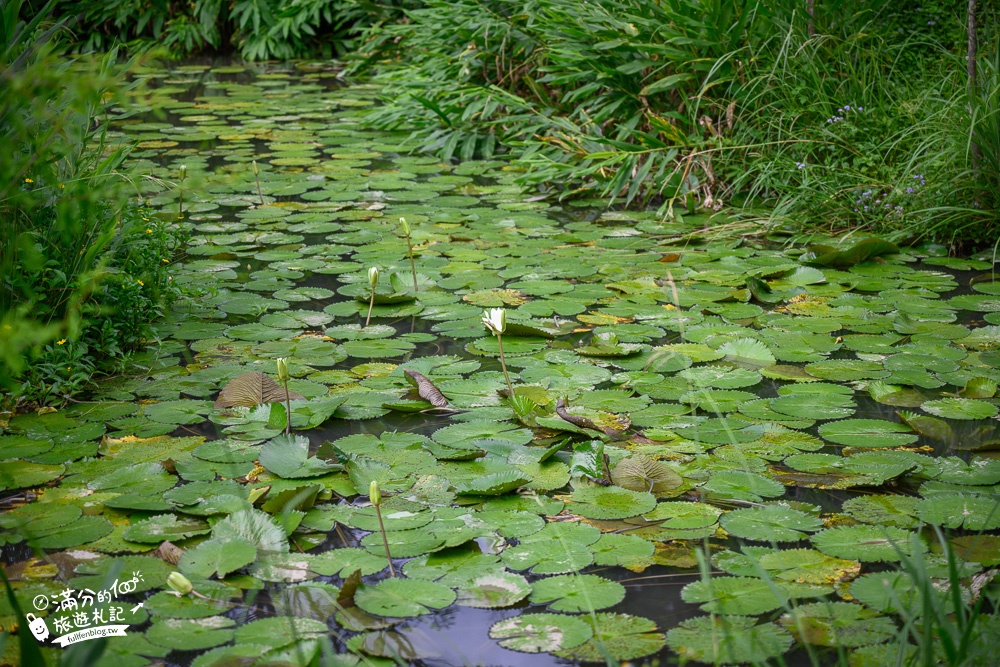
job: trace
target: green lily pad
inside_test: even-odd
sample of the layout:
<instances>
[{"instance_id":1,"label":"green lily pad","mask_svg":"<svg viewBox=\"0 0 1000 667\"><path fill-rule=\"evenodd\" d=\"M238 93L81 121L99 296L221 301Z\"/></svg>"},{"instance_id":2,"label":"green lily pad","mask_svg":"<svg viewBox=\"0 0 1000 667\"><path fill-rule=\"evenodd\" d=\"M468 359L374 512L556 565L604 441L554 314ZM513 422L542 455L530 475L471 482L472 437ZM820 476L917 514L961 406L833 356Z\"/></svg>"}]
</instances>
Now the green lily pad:
<instances>
[{"instance_id":1,"label":"green lily pad","mask_svg":"<svg viewBox=\"0 0 1000 667\"><path fill-rule=\"evenodd\" d=\"M997 416L1000 410L996 405L979 400L964 398L943 398L938 400L928 401L920 406L922 410L939 417L964 420L985 419Z\"/></svg>"},{"instance_id":2,"label":"green lily pad","mask_svg":"<svg viewBox=\"0 0 1000 667\"><path fill-rule=\"evenodd\" d=\"M612 606L622 601L625 596L625 588L619 583L594 575L580 575L575 574L544 578L532 584L530 602L538 604L547 604L551 610L570 613L581 612L590 612Z\"/></svg>"},{"instance_id":3,"label":"green lily pad","mask_svg":"<svg viewBox=\"0 0 1000 667\"><path fill-rule=\"evenodd\" d=\"M429 613L433 610L449 606L456 598L456 593L446 586L431 581L412 579L386 579L375 585L361 585L354 596L358 606L369 613L379 616L398 617L416 616Z\"/></svg>"},{"instance_id":4,"label":"green lily pad","mask_svg":"<svg viewBox=\"0 0 1000 667\"><path fill-rule=\"evenodd\" d=\"M848 419L828 422L819 427L819 434L828 441L848 446L874 448L881 447L895 447L908 445L916 441L918 436L906 425L877 419Z\"/></svg>"},{"instance_id":5,"label":"green lily pad","mask_svg":"<svg viewBox=\"0 0 1000 667\"><path fill-rule=\"evenodd\" d=\"M618 661L632 660L653 654L661 649L665 643L664 635L656 631L656 624L647 618L625 614L600 612L582 617L585 623L593 628L593 638L575 648L569 648L556 651L556 655L562 658L587 662L600 662L609 658Z\"/></svg>"},{"instance_id":6,"label":"green lily pad","mask_svg":"<svg viewBox=\"0 0 1000 667\"><path fill-rule=\"evenodd\" d=\"M757 578L724 576L714 576L709 579L694 582L685 586L680 593L685 602L700 604L703 611L714 613L744 615L753 615L762 614L780 607L787 603L787 595L781 588Z\"/></svg>"},{"instance_id":7,"label":"green lily pad","mask_svg":"<svg viewBox=\"0 0 1000 667\"><path fill-rule=\"evenodd\" d=\"M559 614L537 613L521 615L497 622L490 628L489 636L505 648L526 653L535 653L552 652L573 648L582 644L593 636L593 629L580 618Z\"/></svg>"},{"instance_id":8,"label":"green lily pad","mask_svg":"<svg viewBox=\"0 0 1000 667\"><path fill-rule=\"evenodd\" d=\"M735 536L756 541L772 541L777 542L796 541L807 538L806 531L811 532L819 530L823 524L819 518L792 508L777 504L756 508L739 509L725 514L720 519L721 526Z\"/></svg>"},{"instance_id":9,"label":"green lily pad","mask_svg":"<svg viewBox=\"0 0 1000 667\"><path fill-rule=\"evenodd\" d=\"M687 619L666 633L666 641L669 647L684 659L714 664L740 664L747 663L762 664L778 658L790 649L793 642L792 634L772 623L757 624L757 619L745 616L723 615L713 615Z\"/></svg>"}]
</instances>

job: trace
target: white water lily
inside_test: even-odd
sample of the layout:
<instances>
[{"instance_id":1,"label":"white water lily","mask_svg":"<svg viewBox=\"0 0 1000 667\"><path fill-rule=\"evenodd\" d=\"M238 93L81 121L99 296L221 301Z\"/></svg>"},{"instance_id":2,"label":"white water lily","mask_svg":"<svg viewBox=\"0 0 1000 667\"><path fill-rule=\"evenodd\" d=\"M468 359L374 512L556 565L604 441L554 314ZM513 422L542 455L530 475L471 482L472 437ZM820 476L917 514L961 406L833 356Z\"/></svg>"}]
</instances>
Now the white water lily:
<instances>
[{"instance_id":1,"label":"white water lily","mask_svg":"<svg viewBox=\"0 0 1000 667\"><path fill-rule=\"evenodd\" d=\"M495 308L493 309L485 310L482 319L483 325L494 335L499 335L504 333L506 328L506 322L505 309L501 308Z\"/></svg>"},{"instance_id":2,"label":"white water lily","mask_svg":"<svg viewBox=\"0 0 1000 667\"><path fill-rule=\"evenodd\" d=\"M290 376L287 367L287 358L279 358L276 360L277 366L277 371L278 379L283 382L287 382L290 378Z\"/></svg>"},{"instance_id":3,"label":"white water lily","mask_svg":"<svg viewBox=\"0 0 1000 667\"><path fill-rule=\"evenodd\" d=\"M378 284L379 280L379 272L378 268L373 266L369 268L368 273L368 281L373 290Z\"/></svg>"}]
</instances>

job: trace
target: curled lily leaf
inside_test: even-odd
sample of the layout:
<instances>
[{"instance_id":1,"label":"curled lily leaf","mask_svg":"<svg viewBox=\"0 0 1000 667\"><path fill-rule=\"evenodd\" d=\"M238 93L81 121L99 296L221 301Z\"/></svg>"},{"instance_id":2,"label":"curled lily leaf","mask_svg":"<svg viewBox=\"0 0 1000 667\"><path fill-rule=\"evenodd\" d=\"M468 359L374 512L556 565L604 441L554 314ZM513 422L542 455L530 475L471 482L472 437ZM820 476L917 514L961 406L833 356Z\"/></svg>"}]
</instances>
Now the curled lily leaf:
<instances>
[{"instance_id":1,"label":"curled lily leaf","mask_svg":"<svg viewBox=\"0 0 1000 667\"><path fill-rule=\"evenodd\" d=\"M485 310L482 318L482 322L493 335L498 335L503 334L506 328L506 322L505 309L501 308L492 308L494 309Z\"/></svg>"}]
</instances>

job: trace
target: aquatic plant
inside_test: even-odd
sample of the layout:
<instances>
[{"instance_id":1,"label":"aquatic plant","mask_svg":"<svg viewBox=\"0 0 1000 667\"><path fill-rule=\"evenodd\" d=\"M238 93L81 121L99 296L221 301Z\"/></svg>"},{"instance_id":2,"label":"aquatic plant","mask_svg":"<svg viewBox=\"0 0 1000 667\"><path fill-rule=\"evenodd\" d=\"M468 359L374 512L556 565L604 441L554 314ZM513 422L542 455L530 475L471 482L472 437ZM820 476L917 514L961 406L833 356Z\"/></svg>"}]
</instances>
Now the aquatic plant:
<instances>
[{"instance_id":1,"label":"aquatic plant","mask_svg":"<svg viewBox=\"0 0 1000 667\"><path fill-rule=\"evenodd\" d=\"M369 325L371 315L375 299L375 291L379 281L379 272L378 268L373 266L368 269L368 282L370 286L371 292L369 306L365 322L365 328Z\"/></svg>"},{"instance_id":2,"label":"aquatic plant","mask_svg":"<svg viewBox=\"0 0 1000 667\"><path fill-rule=\"evenodd\" d=\"M507 384L510 396L514 396L514 390L507 369L503 349L502 336L506 329L506 311L502 308L496 308L484 311L482 319L483 324L491 334L495 336L499 351L499 357L505 380Z\"/></svg>"},{"instance_id":3,"label":"aquatic plant","mask_svg":"<svg viewBox=\"0 0 1000 667\"><path fill-rule=\"evenodd\" d=\"M405 218L400 216L399 222L406 239L408 255L411 267L413 282L414 293L418 292L418 286L417 277L413 253L413 246L410 234L410 227Z\"/></svg>"},{"instance_id":4,"label":"aquatic plant","mask_svg":"<svg viewBox=\"0 0 1000 667\"><path fill-rule=\"evenodd\" d=\"M177 219L183 219L184 182L187 174L187 169L186 165L180 165L178 172L178 179L177 183L178 193L178 210Z\"/></svg>"},{"instance_id":5,"label":"aquatic plant","mask_svg":"<svg viewBox=\"0 0 1000 667\"><path fill-rule=\"evenodd\" d=\"M284 388L286 415L285 433L289 436L291 429L291 418L290 395L288 385L290 378L287 366L287 360L284 358L279 358L276 360L277 368L277 373L278 379L282 384Z\"/></svg>"},{"instance_id":6,"label":"aquatic plant","mask_svg":"<svg viewBox=\"0 0 1000 667\"><path fill-rule=\"evenodd\" d=\"M261 189L259 174L259 169L256 159L251 161L252 166L252 170L255 178L256 186L260 205L264 205L264 201Z\"/></svg>"},{"instance_id":7,"label":"aquatic plant","mask_svg":"<svg viewBox=\"0 0 1000 667\"><path fill-rule=\"evenodd\" d=\"M375 508L386 557L391 576L396 576L387 538L381 511L382 497L377 479L370 482L369 497L372 504Z\"/></svg>"}]
</instances>

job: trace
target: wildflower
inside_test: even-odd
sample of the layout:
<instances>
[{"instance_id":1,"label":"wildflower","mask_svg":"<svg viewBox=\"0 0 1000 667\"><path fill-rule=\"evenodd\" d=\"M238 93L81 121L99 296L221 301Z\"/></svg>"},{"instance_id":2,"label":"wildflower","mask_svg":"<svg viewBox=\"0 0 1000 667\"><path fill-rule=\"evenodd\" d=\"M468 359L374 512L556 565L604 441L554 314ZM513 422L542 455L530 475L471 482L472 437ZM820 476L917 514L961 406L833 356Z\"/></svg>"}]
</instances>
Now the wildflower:
<instances>
[{"instance_id":1,"label":"wildflower","mask_svg":"<svg viewBox=\"0 0 1000 667\"><path fill-rule=\"evenodd\" d=\"M505 315L505 309L501 308L496 308L484 311L482 322L493 335L498 335L503 334L506 328Z\"/></svg>"},{"instance_id":2,"label":"wildflower","mask_svg":"<svg viewBox=\"0 0 1000 667\"><path fill-rule=\"evenodd\" d=\"M65 338L60 340L55 344L59 345L62 345L66 343L66 339Z\"/></svg>"},{"instance_id":3,"label":"wildflower","mask_svg":"<svg viewBox=\"0 0 1000 667\"><path fill-rule=\"evenodd\" d=\"M34 183L33 179L29 178L26 178L25 177L24 182L29 184Z\"/></svg>"},{"instance_id":4,"label":"wildflower","mask_svg":"<svg viewBox=\"0 0 1000 667\"><path fill-rule=\"evenodd\" d=\"M141 286L144 286L144 282L140 279L137 279L137 283Z\"/></svg>"},{"instance_id":5,"label":"wildflower","mask_svg":"<svg viewBox=\"0 0 1000 667\"><path fill-rule=\"evenodd\" d=\"M148 228L145 230L147 234L151 234L152 232L151 228Z\"/></svg>"},{"instance_id":6,"label":"wildflower","mask_svg":"<svg viewBox=\"0 0 1000 667\"><path fill-rule=\"evenodd\" d=\"M59 187L61 189L65 189L65 184L59 184L58 188Z\"/></svg>"},{"instance_id":7,"label":"wildflower","mask_svg":"<svg viewBox=\"0 0 1000 667\"><path fill-rule=\"evenodd\" d=\"M142 221L146 221L146 222L150 221L150 219L145 217L142 217Z\"/></svg>"},{"instance_id":8,"label":"wildflower","mask_svg":"<svg viewBox=\"0 0 1000 667\"><path fill-rule=\"evenodd\" d=\"M806 166L806 164L801 162L796 162L796 167L800 170L804 169Z\"/></svg>"}]
</instances>

